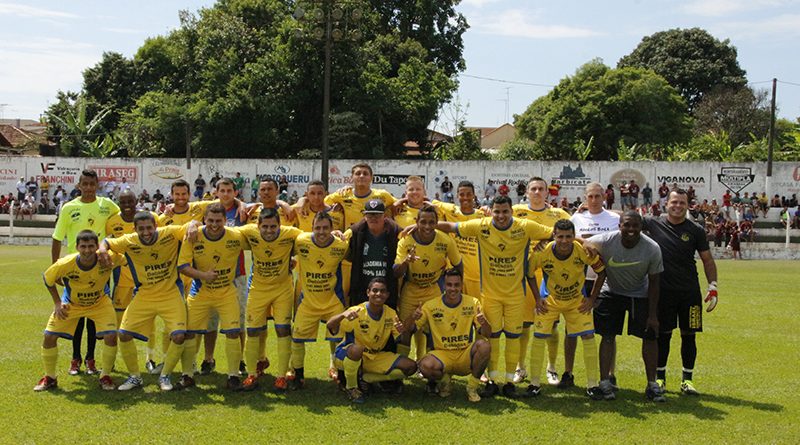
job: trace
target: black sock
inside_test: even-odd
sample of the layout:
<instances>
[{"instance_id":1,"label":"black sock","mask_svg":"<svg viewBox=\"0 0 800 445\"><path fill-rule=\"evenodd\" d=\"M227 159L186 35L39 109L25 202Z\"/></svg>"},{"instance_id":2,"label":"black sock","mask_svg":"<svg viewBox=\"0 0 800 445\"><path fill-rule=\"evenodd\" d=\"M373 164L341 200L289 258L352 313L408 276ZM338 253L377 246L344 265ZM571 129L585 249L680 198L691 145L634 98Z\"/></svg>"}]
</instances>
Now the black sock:
<instances>
[{"instance_id":1,"label":"black sock","mask_svg":"<svg viewBox=\"0 0 800 445\"><path fill-rule=\"evenodd\" d=\"M87 349L86 360L94 360L94 358L97 340L96 333L96 328L95 324L93 320L86 318L87 338Z\"/></svg>"},{"instance_id":2,"label":"black sock","mask_svg":"<svg viewBox=\"0 0 800 445\"><path fill-rule=\"evenodd\" d=\"M681 354L683 366L683 380L692 380L692 376L697 354L696 338L695 334L681 335Z\"/></svg>"},{"instance_id":3,"label":"black sock","mask_svg":"<svg viewBox=\"0 0 800 445\"><path fill-rule=\"evenodd\" d=\"M81 346L84 327L86 318L81 317L78 322L75 331L73 335L72 343L73 349L73 360L82 361Z\"/></svg>"},{"instance_id":4,"label":"black sock","mask_svg":"<svg viewBox=\"0 0 800 445\"><path fill-rule=\"evenodd\" d=\"M298 379L304 379L304 368L294 368L295 374L295 378Z\"/></svg>"},{"instance_id":5,"label":"black sock","mask_svg":"<svg viewBox=\"0 0 800 445\"><path fill-rule=\"evenodd\" d=\"M661 333L658 338L658 350L657 375L657 379L666 380L666 369L670 351L670 347L672 332Z\"/></svg>"}]
</instances>

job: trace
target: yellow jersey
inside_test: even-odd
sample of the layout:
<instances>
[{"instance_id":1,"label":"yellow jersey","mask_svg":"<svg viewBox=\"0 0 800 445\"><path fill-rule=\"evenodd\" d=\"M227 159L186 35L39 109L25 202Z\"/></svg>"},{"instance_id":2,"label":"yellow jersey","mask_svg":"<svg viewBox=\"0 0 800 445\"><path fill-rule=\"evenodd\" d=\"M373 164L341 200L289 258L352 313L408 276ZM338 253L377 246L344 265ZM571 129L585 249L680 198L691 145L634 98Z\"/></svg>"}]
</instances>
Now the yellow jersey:
<instances>
[{"instance_id":1,"label":"yellow jersey","mask_svg":"<svg viewBox=\"0 0 800 445\"><path fill-rule=\"evenodd\" d=\"M175 213L171 216L167 216L167 214L160 214L157 220L159 226L164 226L175 225L182 226L191 221L203 222L205 211L209 205L220 201L216 200L217 201L197 201L188 203L189 207L184 213Z\"/></svg>"},{"instance_id":2,"label":"yellow jersey","mask_svg":"<svg viewBox=\"0 0 800 445\"><path fill-rule=\"evenodd\" d=\"M198 279L193 279L191 288L190 295L195 296L203 289L210 291L232 286L236 273L240 253L246 245L246 239L239 231L233 228L224 227L224 232L220 238L212 240L207 233L205 225L199 228L196 241L185 241L181 249L178 264L178 270L190 265L200 271L208 271L213 269L217 274L216 278L209 283Z\"/></svg>"},{"instance_id":3,"label":"yellow jersey","mask_svg":"<svg viewBox=\"0 0 800 445\"><path fill-rule=\"evenodd\" d=\"M107 268L101 265L96 260L95 264L85 269L79 263L79 253L65 256L47 268L43 275L46 287L55 287L58 280L62 281L64 287L61 298L62 303L80 306L92 306L104 296L110 297L109 280L114 268L124 264L126 260L120 255L111 252L112 266Z\"/></svg>"},{"instance_id":4,"label":"yellow jersey","mask_svg":"<svg viewBox=\"0 0 800 445\"><path fill-rule=\"evenodd\" d=\"M404 279L403 289L402 293L413 292L418 289L424 289L438 285L440 291L443 290L443 283L442 276L447 267L448 260L454 267L462 262L462 258L456 247L454 240L448 235L436 229L433 240L426 244L417 240L417 233L404 237L398 243L395 264L401 264L413 248L418 259L409 263Z\"/></svg>"},{"instance_id":5,"label":"yellow jersey","mask_svg":"<svg viewBox=\"0 0 800 445\"><path fill-rule=\"evenodd\" d=\"M477 316L481 311L480 302L475 298L462 294L461 302L453 307L447 305L443 297L430 300L423 304L421 309L422 317L416 321L416 327L423 330L428 337L428 341L434 350L462 350L470 346L475 339L475 331L480 326L477 320Z\"/></svg>"},{"instance_id":6,"label":"yellow jersey","mask_svg":"<svg viewBox=\"0 0 800 445\"><path fill-rule=\"evenodd\" d=\"M301 213L302 206L293 205L294 210L295 208L296 220L293 225L304 232L311 232L313 227L313 221L317 213L307 209L307 215L303 216ZM333 220L333 230L338 230L342 231L345 230L344 223L344 214L341 212L330 212L331 206L326 206L326 210Z\"/></svg>"},{"instance_id":7,"label":"yellow jersey","mask_svg":"<svg viewBox=\"0 0 800 445\"><path fill-rule=\"evenodd\" d=\"M182 283L179 279L177 271L178 256L185 233L185 226L171 226L157 228L154 242L147 245L140 240L137 233L128 234L118 238L109 238L105 240L110 250L125 255L134 283L136 291L136 298L146 298L150 300L158 300L171 298L176 288L182 291Z\"/></svg>"},{"instance_id":8,"label":"yellow jersey","mask_svg":"<svg viewBox=\"0 0 800 445\"><path fill-rule=\"evenodd\" d=\"M535 222L513 218L508 228L502 230L495 227L490 217L457 223L456 231L459 236L477 237L479 246L482 297L498 300L524 298L524 277L530 240L538 240L551 238L552 229Z\"/></svg>"},{"instance_id":9,"label":"yellow jersey","mask_svg":"<svg viewBox=\"0 0 800 445\"><path fill-rule=\"evenodd\" d=\"M417 217L419 213L419 209L406 204L399 212L398 214L394 216L394 220L401 228L405 228L413 224L416 224ZM436 208L438 220L444 220L444 215L440 207L434 202L434 207Z\"/></svg>"},{"instance_id":10,"label":"yellow jersey","mask_svg":"<svg viewBox=\"0 0 800 445\"><path fill-rule=\"evenodd\" d=\"M304 232L296 238L294 249L299 265L300 274L299 278L302 289L301 301L313 308L326 308L330 303L331 296L344 302L340 265L348 250L348 243L335 237L325 246L317 246L313 240L313 234Z\"/></svg>"},{"instance_id":11,"label":"yellow jersey","mask_svg":"<svg viewBox=\"0 0 800 445\"><path fill-rule=\"evenodd\" d=\"M254 207L250 212L247 222L249 224L257 224L260 216L261 211L264 207L262 203L256 203ZM280 223L283 224L290 222L286 220L286 216L284 211L282 207L276 205L273 209L277 211L280 218Z\"/></svg>"},{"instance_id":12,"label":"yellow jersey","mask_svg":"<svg viewBox=\"0 0 800 445\"><path fill-rule=\"evenodd\" d=\"M343 337L340 347L345 345L354 344L360 345L364 347L364 353L372 355L376 354L382 351L391 337L397 338L400 334L394 325L397 314L393 309L383 304L382 314L378 318L374 318L369 312L369 303L366 302L359 305L349 308L358 310L358 317L353 320L344 319L340 325L338 335Z\"/></svg>"},{"instance_id":13,"label":"yellow jersey","mask_svg":"<svg viewBox=\"0 0 800 445\"><path fill-rule=\"evenodd\" d=\"M555 242L551 242L541 251L534 254L529 264L527 273L529 277L533 277L536 270L541 268L543 277L540 287L540 294L541 298L549 297L559 301L569 301L582 297L585 278L585 267L590 265L596 273L604 270L604 265L598 255L592 259L578 241L573 241L573 251L570 256L562 260L557 257L555 251Z\"/></svg>"},{"instance_id":14,"label":"yellow jersey","mask_svg":"<svg viewBox=\"0 0 800 445\"><path fill-rule=\"evenodd\" d=\"M457 248L461 254L463 259L464 278L476 281L480 281L480 270L478 248L478 242L476 237L463 237L452 234ZM472 213L465 214L461 211L460 207L451 203L447 203L435 201L434 204L440 208L443 216L442 220L450 222L465 222L470 220L483 218L485 216L481 210L474 209Z\"/></svg>"},{"instance_id":15,"label":"yellow jersey","mask_svg":"<svg viewBox=\"0 0 800 445\"><path fill-rule=\"evenodd\" d=\"M568 212L560 208L548 206L541 210L534 210L530 208L528 204L517 204L512 207L512 210L514 218L530 220L534 221L549 227L553 227L558 220L564 219L569 220L571 216Z\"/></svg>"},{"instance_id":16,"label":"yellow jersey","mask_svg":"<svg viewBox=\"0 0 800 445\"><path fill-rule=\"evenodd\" d=\"M76 253L76 239L79 232L85 230L93 230L101 241L106 237L106 222L113 215L119 213L119 207L110 199L103 197L97 197L92 203L83 203L79 197L64 204L59 215L52 238L60 242L67 238L67 253Z\"/></svg>"},{"instance_id":17,"label":"yellow jersey","mask_svg":"<svg viewBox=\"0 0 800 445\"><path fill-rule=\"evenodd\" d=\"M344 228L347 229L353 224L363 219L363 211L366 203L372 199L380 199L384 203L388 216L391 216L389 206L395 202L395 198L387 191L380 189L371 189L369 194L362 196L356 196L354 187L331 194L325 197L325 204L330 205L341 204L344 209Z\"/></svg>"},{"instance_id":18,"label":"yellow jersey","mask_svg":"<svg viewBox=\"0 0 800 445\"><path fill-rule=\"evenodd\" d=\"M249 281L251 289L271 289L292 287L292 275L290 271L290 261L296 238L303 232L297 228L289 226L280 226L277 238L271 242L263 239L257 226L253 224L249 224L236 229L246 238L246 249L251 250L252 263Z\"/></svg>"},{"instance_id":19,"label":"yellow jersey","mask_svg":"<svg viewBox=\"0 0 800 445\"><path fill-rule=\"evenodd\" d=\"M123 219L120 212L110 217L106 223L106 233L108 237L118 238L126 234L135 233L134 222L127 222ZM115 286L130 288L134 286L133 280L129 269L124 265L114 270ZM153 212L150 212L153 216L158 226L159 216Z\"/></svg>"}]
</instances>

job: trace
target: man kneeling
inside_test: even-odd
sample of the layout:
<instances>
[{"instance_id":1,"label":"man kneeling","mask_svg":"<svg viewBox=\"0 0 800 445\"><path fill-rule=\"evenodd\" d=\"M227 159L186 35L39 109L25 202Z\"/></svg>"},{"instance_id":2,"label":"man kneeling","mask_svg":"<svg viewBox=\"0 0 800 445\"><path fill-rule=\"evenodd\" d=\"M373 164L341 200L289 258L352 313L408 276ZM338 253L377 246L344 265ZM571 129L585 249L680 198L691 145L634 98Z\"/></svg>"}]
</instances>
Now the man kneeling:
<instances>
[{"instance_id":1,"label":"man kneeling","mask_svg":"<svg viewBox=\"0 0 800 445\"><path fill-rule=\"evenodd\" d=\"M405 330L395 311L384 304L389 296L387 281L383 278L375 278L370 281L367 290L368 302L352 307L327 321L327 329L336 336L341 331L345 337L335 350L335 365L344 370L346 381L345 387L351 402L364 403L363 393L359 387L359 371L364 382L371 383L400 380L416 372L417 367L415 362L405 356L383 350L391 337L398 338Z\"/></svg>"}]
</instances>

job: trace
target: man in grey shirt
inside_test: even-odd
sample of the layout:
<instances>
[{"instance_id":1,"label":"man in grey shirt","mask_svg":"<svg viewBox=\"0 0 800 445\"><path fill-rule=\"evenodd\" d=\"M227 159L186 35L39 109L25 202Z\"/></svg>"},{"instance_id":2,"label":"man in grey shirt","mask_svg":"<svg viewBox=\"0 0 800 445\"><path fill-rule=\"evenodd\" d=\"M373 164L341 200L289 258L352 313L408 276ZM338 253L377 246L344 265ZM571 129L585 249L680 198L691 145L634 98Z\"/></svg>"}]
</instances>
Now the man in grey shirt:
<instances>
[{"instance_id":1,"label":"man in grey shirt","mask_svg":"<svg viewBox=\"0 0 800 445\"><path fill-rule=\"evenodd\" d=\"M586 242L597 249L605 260L607 278L603 286L598 304L594 311L595 330L602 338L600 348L600 387L606 400L611 400L616 397L610 379L610 368L616 347L615 337L622 334L626 311L628 314L627 334L642 338L642 354L647 378L646 397L657 402L665 402L663 391L656 382L656 367L658 355L658 320L659 274L664 270L660 248L653 240L641 234L643 223L641 215L637 211L629 210L621 217L618 231L593 236Z\"/></svg>"}]
</instances>

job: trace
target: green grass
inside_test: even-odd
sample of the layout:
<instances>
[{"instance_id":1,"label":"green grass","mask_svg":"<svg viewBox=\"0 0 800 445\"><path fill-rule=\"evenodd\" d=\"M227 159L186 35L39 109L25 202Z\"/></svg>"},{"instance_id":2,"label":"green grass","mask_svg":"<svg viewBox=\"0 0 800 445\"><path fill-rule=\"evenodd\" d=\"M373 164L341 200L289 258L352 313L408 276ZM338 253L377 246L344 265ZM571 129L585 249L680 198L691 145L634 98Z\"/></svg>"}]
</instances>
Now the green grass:
<instances>
[{"instance_id":1,"label":"green grass","mask_svg":"<svg viewBox=\"0 0 800 445\"><path fill-rule=\"evenodd\" d=\"M501 398L471 404L466 401L462 379L449 399L425 396L420 380L412 380L401 397L374 396L362 406L351 406L326 378L327 345L320 343L310 345L306 370L308 389L280 396L271 393L272 376L265 378L260 391L232 394L224 390L222 373L198 378L199 388L184 392L158 393L154 376L145 376L146 390L126 393L100 391L94 377L66 375L71 349L70 342L60 341L59 390L49 393L34 393L31 389L42 373L40 356L41 334L52 307L40 277L48 264L49 248L0 246L0 301L5 321L0 333L0 377L6 394L0 430L0 443L138 443L246 443L257 441L280 443L342 442L419 443L513 443L541 441L545 443L599 442L608 443L796 443L800 434L796 369L799 363L796 314L800 311L797 289L800 261L718 261L721 302L716 311L705 318L705 333L699 336L695 382L703 393L701 397L682 397L675 392L680 374L679 339L674 337L668 377L668 403L655 405L644 400L644 381L638 339L619 338L618 377L622 388L615 402L590 402L579 389L560 391L549 388L535 401L512 401ZM576 365L576 381L585 382L580 355ZM218 369L224 368L224 354L218 349ZM274 342L270 341L268 352L274 355ZM119 384L123 374L113 375Z\"/></svg>"}]
</instances>

